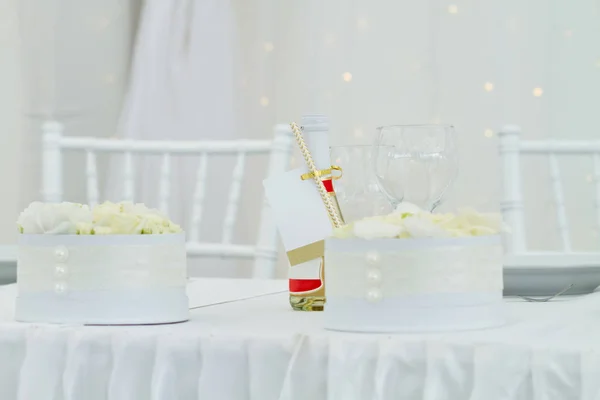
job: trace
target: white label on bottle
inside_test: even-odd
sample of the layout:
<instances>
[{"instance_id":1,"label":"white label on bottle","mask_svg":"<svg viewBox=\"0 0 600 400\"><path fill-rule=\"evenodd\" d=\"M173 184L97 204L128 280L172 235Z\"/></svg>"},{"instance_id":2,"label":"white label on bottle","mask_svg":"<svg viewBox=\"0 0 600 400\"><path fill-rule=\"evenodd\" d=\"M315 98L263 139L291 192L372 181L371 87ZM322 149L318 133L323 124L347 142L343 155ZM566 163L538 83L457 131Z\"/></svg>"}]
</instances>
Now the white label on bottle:
<instances>
[{"instance_id":1,"label":"white label on bottle","mask_svg":"<svg viewBox=\"0 0 600 400\"><path fill-rule=\"evenodd\" d=\"M293 266L289 268L289 279L320 279L320 273L321 257L304 263Z\"/></svg>"},{"instance_id":2,"label":"white label on bottle","mask_svg":"<svg viewBox=\"0 0 600 400\"><path fill-rule=\"evenodd\" d=\"M270 205L273 218L283 242L286 252L320 241L331 235L332 231L332 226L325 207L313 180L302 180L301 175L306 171L302 168L293 170L270 177L263 181L267 200Z\"/></svg>"}]
</instances>

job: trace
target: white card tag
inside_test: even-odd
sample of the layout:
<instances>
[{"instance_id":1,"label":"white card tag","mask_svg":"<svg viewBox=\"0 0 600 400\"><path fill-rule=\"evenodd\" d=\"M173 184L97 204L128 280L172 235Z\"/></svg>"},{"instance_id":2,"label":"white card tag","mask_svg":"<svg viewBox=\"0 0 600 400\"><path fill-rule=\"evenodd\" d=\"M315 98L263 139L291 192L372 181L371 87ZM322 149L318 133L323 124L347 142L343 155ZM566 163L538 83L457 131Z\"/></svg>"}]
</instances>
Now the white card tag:
<instances>
[{"instance_id":1,"label":"white card tag","mask_svg":"<svg viewBox=\"0 0 600 400\"><path fill-rule=\"evenodd\" d=\"M267 200L271 207L271 212L283 242L286 252L320 241L331 235L332 227L329 217L314 182L310 180L301 180L300 176L306 172L306 168L300 168L270 177L263 181Z\"/></svg>"}]
</instances>

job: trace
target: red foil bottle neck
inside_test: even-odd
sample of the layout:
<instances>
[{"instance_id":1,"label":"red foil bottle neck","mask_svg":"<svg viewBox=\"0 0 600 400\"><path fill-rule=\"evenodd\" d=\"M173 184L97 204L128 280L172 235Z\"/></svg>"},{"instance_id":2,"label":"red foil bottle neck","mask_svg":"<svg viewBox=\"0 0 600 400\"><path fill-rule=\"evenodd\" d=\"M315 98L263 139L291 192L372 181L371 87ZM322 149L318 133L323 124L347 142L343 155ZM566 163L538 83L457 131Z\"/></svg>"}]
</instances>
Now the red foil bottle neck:
<instances>
[{"instance_id":1,"label":"red foil bottle neck","mask_svg":"<svg viewBox=\"0 0 600 400\"><path fill-rule=\"evenodd\" d=\"M333 183L332 184L332 179L327 179L322 181L324 185L326 190L330 193L334 192Z\"/></svg>"}]
</instances>

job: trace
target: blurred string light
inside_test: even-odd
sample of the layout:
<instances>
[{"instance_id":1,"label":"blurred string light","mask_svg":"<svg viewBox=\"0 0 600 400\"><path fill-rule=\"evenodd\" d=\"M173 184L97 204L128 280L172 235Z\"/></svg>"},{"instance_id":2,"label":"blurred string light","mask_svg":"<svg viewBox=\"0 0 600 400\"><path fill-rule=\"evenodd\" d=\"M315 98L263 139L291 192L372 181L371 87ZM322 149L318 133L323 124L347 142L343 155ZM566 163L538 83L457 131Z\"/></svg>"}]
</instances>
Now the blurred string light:
<instances>
[{"instance_id":1,"label":"blurred string light","mask_svg":"<svg viewBox=\"0 0 600 400\"><path fill-rule=\"evenodd\" d=\"M600 68L600 59L596 61L595 66L599 68Z\"/></svg>"},{"instance_id":2,"label":"blurred string light","mask_svg":"<svg viewBox=\"0 0 600 400\"><path fill-rule=\"evenodd\" d=\"M111 22L110 19L104 16L103 17L99 17L96 22L96 26L98 30L103 30L107 29Z\"/></svg>"},{"instance_id":3,"label":"blurred string light","mask_svg":"<svg viewBox=\"0 0 600 400\"><path fill-rule=\"evenodd\" d=\"M594 181L594 176L592 174L588 174L586 177L586 181L589 183L593 183Z\"/></svg>"},{"instance_id":4,"label":"blurred string light","mask_svg":"<svg viewBox=\"0 0 600 400\"><path fill-rule=\"evenodd\" d=\"M511 17L507 22L507 29L512 32L516 32L518 29L518 19L515 17Z\"/></svg>"},{"instance_id":5,"label":"blurred string light","mask_svg":"<svg viewBox=\"0 0 600 400\"><path fill-rule=\"evenodd\" d=\"M327 33L325 37L324 42L326 46L332 46L334 45L336 41L336 37L334 34L330 33Z\"/></svg>"},{"instance_id":6,"label":"blurred string light","mask_svg":"<svg viewBox=\"0 0 600 400\"><path fill-rule=\"evenodd\" d=\"M357 27L358 29L363 31L367 29L368 29L368 22L366 18L359 18L357 21Z\"/></svg>"},{"instance_id":7,"label":"blurred string light","mask_svg":"<svg viewBox=\"0 0 600 400\"><path fill-rule=\"evenodd\" d=\"M484 136L488 138L492 138L494 135L494 134L493 130L488 128L484 132Z\"/></svg>"},{"instance_id":8,"label":"blurred string light","mask_svg":"<svg viewBox=\"0 0 600 400\"><path fill-rule=\"evenodd\" d=\"M108 15L103 15L96 17L91 17L87 20L91 28L102 31L107 29L111 25L120 20L126 18L129 14L129 8L122 5L115 7L115 12ZM111 2L118 4L126 2Z\"/></svg>"},{"instance_id":9,"label":"blurred string light","mask_svg":"<svg viewBox=\"0 0 600 400\"><path fill-rule=\"evenodd\" d=\"M573 31L570 29L568 29L564 31L564 36L568 38L571 38L573 35Z\"/></svg>"},{"instance_id":10,"label":"blurred string light","mask_svg":"<svg viewBox=\"0 0 600 400\"><path fill-rule=\"evenodd\" d=\"M106 74L104 78L105 83L111 85L109 84L114 84L116 80L116 78L115 74L108 73L110 74Z\"/></svg>"},{"instance_id":11,"label":"blurred string light","mask_svg":"<svg viewBox=\"0 0 600 400\"><path fill-rule=\"evenodd\" d=\"M264 50L264 51L268 53L273 51L274 50L274 46L272 42L265 42L263 46Z\"/></svg>"},{"instance_id":12,"label":"blurred string light","mask_svg":"<svg viewBox=\"0 0 600 400\"><path fill-rule=\"evenodd\" d=\"M543 94L543 89L540 87L535 87L532 92L533 96L537 97L541 97Z\"/></svg>"},{"instance_id":13,"label":"blurred string light","mask_svg":"<svg viewBox=\"0 0 600 400\"><path fill-rule=\"evenodd\" d=\"M488 92L489 92L493 91L494 87L494 84L491 82L486 82L484 85L484 90Z\"/></svg>"},{"instance_id":14,"label":"blurred string light","mask_svg":"<svg viewBox=\"0 0 600 400\"><path fill-rule=\"evenodd\" d=\"M447 10L449 14L457 14L458 12L458 6L453 4L448 6Z\"/></svg>"},{"instance_id":15,"label":"blurred string light","mask_svg":"<svg viewBox=\"0 0 600 400\"><path fill-rule=\"evenodd\" d=\"M5 37L3 36L8 35L9 30L11 29L17 24L18 18L16 15L8 15L10 16L3 15L1 19L0 20L0 37Z\"/></svg>"},{"instance_id":16,"label":"blurred string light","mask_svg":"<svg viewBox=\"0 0 600 400\"><path fill-rule=\"evenodd\" d=\"M346 72L342 74L342 78L345 82L349 82L352 81L353 77L351 73L350 72Z\"/></svg>"},{"instance_id":17,"label":"blurred string light","mask_svg":"<svg viewBox=\"0 0 600 400\"><path fill-rule=\"evenodd\" d=\"M363 131L360 127L356 127L354 130L354 137L357 138L362 138L364 136L364 132Z\"/></svg>"},{"instance_id":18,"label":"blurred string light","mask_svg":"<svg viewBox=\"0 0 600 400\"><path fill-rule=\"evenodd\" d=\"M266 107L269 105L269 98L265 96L262 96L259 101L261 106Z\"/></svg>"}]
</instances>

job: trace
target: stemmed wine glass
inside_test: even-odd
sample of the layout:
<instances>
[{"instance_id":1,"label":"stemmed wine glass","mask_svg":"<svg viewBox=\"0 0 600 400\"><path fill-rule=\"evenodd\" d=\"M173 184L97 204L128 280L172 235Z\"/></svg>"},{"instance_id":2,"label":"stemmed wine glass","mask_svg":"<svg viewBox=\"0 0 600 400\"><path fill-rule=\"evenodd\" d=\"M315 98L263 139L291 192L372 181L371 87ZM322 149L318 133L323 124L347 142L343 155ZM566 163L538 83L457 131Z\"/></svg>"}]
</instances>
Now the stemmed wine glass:
<instances>
[{"instance_id":1,"label":"stemmed wine glass","mask_svg":"<svg viewBox=\"0 0 600 400\"><path fill-rule=\"evenodd\" d=\"M396 125L394 126L384 126L377 128L377 135L373 151L373 166L377 182L382 190L393 204L394 208L401 202L409 202L427 210L432 211L440 204L457 175L458 165L454 128L450 125Z\"/></svg>"},{"instance_id":2,"label":"stemmed wine glass","mask_svg":"<svg viewBox=\"0 0 600 400\"><path fill-rule=\"evenodd\" d=\"M346 224L368 217L389 214L392 210L389 199L379 188L372 166L373 146L367 145L330 146L331 163L342 168L342 178L335 182L336 197ZM387 146L389 151L393 147Z\"/></svg>"}]
</instances>

